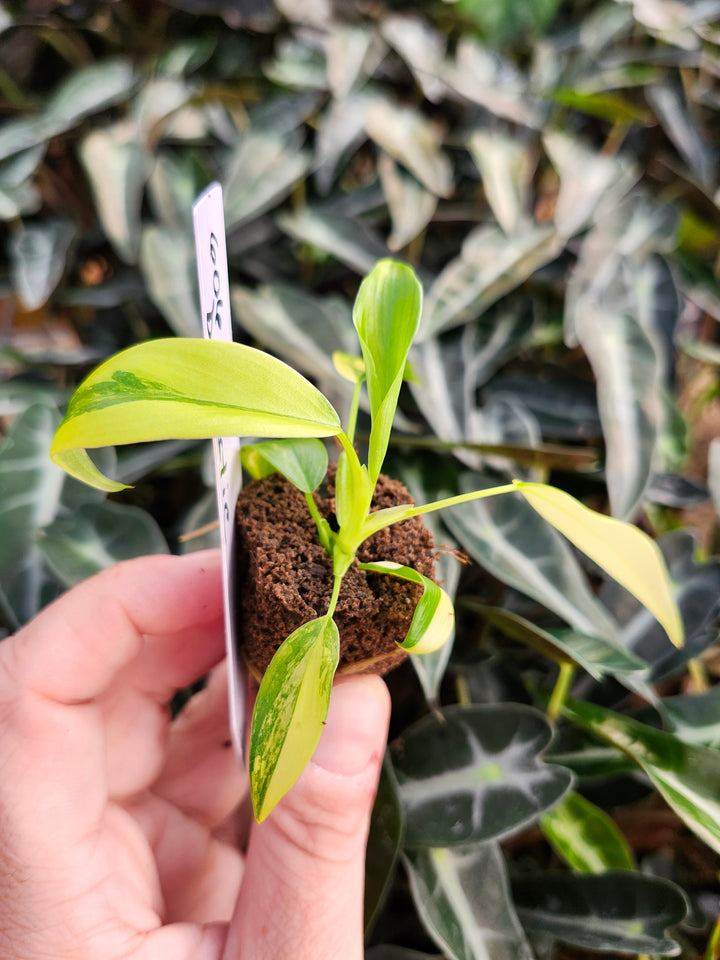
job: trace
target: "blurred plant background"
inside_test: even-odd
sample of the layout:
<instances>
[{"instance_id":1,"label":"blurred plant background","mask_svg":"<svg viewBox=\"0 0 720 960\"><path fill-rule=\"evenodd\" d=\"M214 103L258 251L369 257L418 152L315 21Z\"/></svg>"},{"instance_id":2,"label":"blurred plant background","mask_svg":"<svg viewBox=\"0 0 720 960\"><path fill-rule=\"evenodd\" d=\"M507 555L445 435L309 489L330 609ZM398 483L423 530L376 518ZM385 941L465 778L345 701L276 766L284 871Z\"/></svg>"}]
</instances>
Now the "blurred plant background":
<instances>
[{"instance_id":1,"label":"blurred plant background","mask_svg":"<svg viewBox=\"0 0 720 960\"><path fill-rule=\"evenodd\" d=\"M462 0L421 4L375 0L28 0L0 5L0 372L0 635L9 633L64 589L119 559L150 552L188 550L213 543L215 504L207 445L175 441L104 452L103 469L135 487L109 499L61 475L46 455L64 403L85 372L109 353L150 336L200 335L190 205L213 179L224 185L236 339L270 349L313 379L343 412L350 398L330 359L333 349L356 350L350 308L361 276L383 255L412 262L426 288L423 326L388 468L421 497L517 477L552 481L596 508L636 522L657 538L672 574L687 633L686 647L676 652L649 615L580 558L523 503L502 499L469 504L436 523L443 579L458 601L455 645L389 677L394 702L392 741L373 824L367 880L368 958L406 960L427 955L473 960L590 958L602 954L717 958L720 851L720 664L718 641L720 458L718 382L720 301L720 0ZM569 689L565 718L550 727Z\"/></svg>"}]
</instances>

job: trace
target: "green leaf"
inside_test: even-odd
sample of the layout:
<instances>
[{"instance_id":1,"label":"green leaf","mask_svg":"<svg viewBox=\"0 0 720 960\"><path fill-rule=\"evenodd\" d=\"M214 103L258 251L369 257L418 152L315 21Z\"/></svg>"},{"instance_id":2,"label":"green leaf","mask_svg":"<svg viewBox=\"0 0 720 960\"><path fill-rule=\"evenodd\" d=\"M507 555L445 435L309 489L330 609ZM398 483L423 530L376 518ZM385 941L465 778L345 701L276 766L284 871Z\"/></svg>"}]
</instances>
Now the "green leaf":
<instances>
[{"instance_id":1,"label":"green leaf","mask_svg":"<svg viewBox=\"0 0 720 960\"><path fill-rule=\"evenodd\" d=\"M488 307L510 291L518 287L538 269L555 259L562 250L562 245L553 226L533 224L508 237L496 224L487 224L474 229L464 240L460 255L449 262L439 275L428 292L419 340L423 341L442 332L477 319Z\"/></svg>"},{"instance_id":2,"label":"green leaf","mask_svg":"<svg viewBox=\"0 0 720 960\"><path fill-rule=\"evenodd\" d=\"M541 817L540 824L544 834L554 848L577 873L601 874L611 870L634 870L635 865L632 853L627 842L614 822L604 811L576 792L570 792L550 811Z\"/></svg>"},{"instance_id":3,"label":"green leaf","mask_svg":"<svg viewBox=\"0 0 720 960\"><path fill-rule=\"evenodd\" d=\"M559 663L576 663L598 680L607 675L633 673L648 669L648 664L618 644L612 643L607 639L570 630L551 631L542 629L521 616L499 607L491 607L470 599L465 601L465 606L480 613L483 618L509 637L530 646Z\"/></svg>"},{"instance_id":4,"label":"green leaf","mask_svg":"<svg viewBox=\"0 0 720 960\"><path fill-rule=\"evenodd\" d=\"M341 429L338 415L325 398L308 381L280 361L250 347L234 343L177 338L150 341L131 347L109 359L88 376L72 397L65 417L57 431L50 455L71 474L103 489L116 490L118 485L106 480L103 487L101 475L92 469L82 448L164 439L241 435L280 437L318 437L336 435Z\"/></svg>"},{"instance_id":5,"label":"green leaf","mask_svg":"<svg viewBox=\"0 0 720 960\"><path fill-rule=\"evenodd\" d=\"M560 5L560 0L501 0L458 0L457 7L461 16L477 24L491 49L520 41L526 33L539 34L548 26Z\"/></svg>"},{"instance_id":6,"label":"green leaf","mask_svg":"<svg viewBox=\"0 0 720 960\"><path fill-rule=\"evenodd\" d=\"M398 106L387 100L380 99L370 105L365 120L366 129L371 139L391 157L401 163L420 181L427 190L439 197L449 197L452 193L452 167L448 155L442 151L442 133L437 126L412 107Z\"/></svg>"},{"instance_id":7,"label":"green leaf","mask_svg":"<svg viewBox=\"0 0 720 960\"><path fill-rule=\"evenodd\" d=\"M665 933L666 929L681 923L687 912L687 902L682 891L669 881L632 872L611 872L598 876L573 876L546 873L512 882L513 898L521 921L526 929L549 934L563 942L589 950L614 952L633 955L644 954L674 956L680 953L680 945Z\"/></svg>"},{"instance_id":8,"label":"green leaf","mask_svg":"<svg viewBox=\"0 0 720 960\"><path fill-rule=\"evenodd\" d=\"M288 637L279 648L265 673L258 692L250 733L249 765L253 807L257 820L262 821L294 784L311 758L320 737L328 708L333 678L339 658L339 633L331 617L325 616L304 624Z\"/></svg>"},{"instance_id":9,"label":"green leaf","mask_svg":"<svg viewBox=\"0 0 720 960\"><path fill-rule=\"evenodd\" d=\"M363 359L343 351L334 351L332 355L333 364L338 373L346 380L351 383L355 384L365 378L365 365Z\"/></svg>"},{"instance_id":10,"label":"green leaf","mask_svg":"<svg viewBox=\"0 0 720 960\"><path fill-rule=\"evenodd\" d=\"M13 235L9 249L13 287L27 310L37 310L45 303L58 285L62 277L69 248L75 234L75 228L69 221L53 220L22 227Z\"/></svg>"},{"instance_id":11,"label":"green leaf","mask_svg":"<svg viewBox=\"0 0 720 960\"><path fill-rule=\"evenodd\" d=\"M601 637L611 644L617 635L617 628L611 617L592 592L577 558L567 543L557 535L529 504L511 497L499 497L491 500L477 500L443 513L442 518L460 544L474 560L503 582L529 596L554 612L581 634ZM478 482L478 476L461 477L461 490L470 491Z\"/></svg>"},{"instance_id":12,"label":"green leaf","mask_svg":"<svg viewBox=\"0 0 720 960\"><path fill-rule=\"evenodd\" d=\"M65 476L48 457L47 452L60 419L56 411L45 403L37 403L24 410L7 433L0 447L0 593L7 617L13 627L20 627L58 594L57 580L49 575L48 566L38 543L40 532L61 516L73 515L89 503L97 503L102 500L102 494ZM106 462L115 457L104 457Z\"/></svg>"},{"instance_id":13,"label":"green leaf","mask_svg":"<svg viewBox=\"0 0 720 960\"><path fill-rule=\"evenodd\" d=\"M676 736L688 743L694 743L720 750L720 685L716 685L703 692L663 698L663 706Z\"/></svg>"},{"instance_id":14,"label":"green leaf","mask_svg":"<svg viewBox=\"0 0 720 960\"><path fill-rule=\"evenodd\" d=\"M431 467L423 470L423 462L417 458L393 457L388 472L406 485L415 503L423 503L431 500L441 479L436 470ZM437 651L421 657L411 657L411 663L418 677L428 706L432 710L439 706L441 685L454 643L453 637ZM445 549L438 551L436 558L436 569L437 579L450 597L455 597L460 577L462 564L446 529L440 524L439 517L432 514L425 518L425 524L438 544L442 543Z\"/></svg>"},{"instance_id":15,"label":"green leaf","mask_svg":"<svg viewBox=\"0 0 720 960\"><path fill-rule=\"evenodd\" d=\"M330 212L310 206L305 206L291 213L280 213L275 220L281 229L302 243L306 243L325 251L360 274L368 273L379 259L388 255L389 251L374 232L359 219Z\"/></svg>"},{"instance_id":16,"label":"green leaf","mask_svg":"<svg viewBox=\"0 0 720 960\"><path fill-rule=\"evenodd\" d=\"M141 235L139 264L149 296L165 318L170 327L178 336L191 337L198 336L200 320L198 307L199 297L197 282L197 265L191 235L183 231L153 224L144 228Z\"/></svg>"},{"instance_id":17,"label":"green leaf","mask_svg":"<svg viewBox=\"0 0 720 960\"><path fill-rule=\"evenodd\" d=\"M130 124L119 123L109 127L94 130L80 143L79 154L92 188L98 216L106 235L122 259L129 263L136 263L138 254L141 230L141 209L144 187L152 166L151 157L141 144L134 139L134 130Z\"/></svg>"},{"instance_id":18,"label":"green leaf","mask_svg":"<svg viewBox=\"0 0 720 960\"><path fill-rule=\"evenodd\" d=\"M250 289L232 285L231 298L233 317L258 343L312 379L327 397L336 396L351 398L352 389L336 370L332 360L333 351L357 352L357 336L352 323L352 310L346 299L335 295L320 297L282 283Z\"/></svg>"},{"instance_id":19,"label":"green leaf","mask_svg":"<svg viewBox=\"0 0 720 960\"><path fill-rule=\"evenodd\" d=\"M513 905L503 857L498 844L485 843L470 849L428 849L407 852L405 859L413 898L424 926L446 956L461 960L534 960Z\"/></svg>"},{"instance_id":20,"label":"green leaf","mask_svg":"<svg viewBox=\"0 0 720 960\"><path fill-rule=\"evenodd\" d=\"M592 92L588 93L568 87L555 89L550 95L551 99L558 103L566 106L585 114L603 119L615 124L630 126L636 123L646 125L652 123L652 114L647 110L635 105L629 100L621 96L605 93Z\"/></svg>"},{"instance_id":21,"label":"green leaf","mask_svg":"<svg viewBox=\"0 0 720 960\"><path fill-rule=\"evenodd\" d=\"M674 735L648 726L593 704L575 701L566 705L563 712L568 718L619 749L643 769L657 789L686 825L716 852L720 852L720 751L686 743Z\"/></svg>"},{"instance_id":22,"label":"green leaf","mask_svg":"<svg viewBox=\"0 0 720 960\"><path fill-rule=\"evenodd\" d=\"M239 139L238 144L229 160L223 184L225 219L229 231L256 217L269 208L275 205L290 192L294 184L304 178L311 166L311 158L307 151L298 148L297 143L273 133L249 133Z\"/></svg>"},{"instance_id":23,"label":"green leaf","mask_svg":"<svg viewBox=\"0 0 720 960\"><path fill-rule=\"evenodd\" d=\"M377 791L372 813L366 851L364 897L364 925L366 936L370 932L379 913L383 906L391 885L404 834L404 820L402 808L399 801L397 786L391 764L386 756L382 767Z\"/></svg>"},{"instance_id":24,"label":"green leaf","mask_svg":"<svg viewBox=\"0 0 720 960\"><path fill-rule=\"evenodd\" d=\"M298 438L262 442L264 443L246 445L241 448L241 456L243 464L247 468L252 464L250 471L254 478L264 477L273 472L278 472L288 479L301 492L309 494L315 491L324 478L327 471L328 455L324 444L317 438Z\"/></svg>"},{"instance_id":25,"label":"green leaf","mask_svg":"<svg viewBox=\"0 0 720 960\"><path fill-rule=\"evenodd\" d=\"M518 232L529 223L530 189L537 162L530 142L526 137L505 135L501 130L483 127L472 132L468 139L468 149L481 174L485 196L498 222L506 234L510 236Z\"/></svg>"},{"instance_id":26,"label":"green leaf","mask_svg":"<svg viewBox=\"0 0 720 960\"><path fill-rule=\"evenodd\" d=\"M568 770L543 763L540 755L550 742L551 730L542 714L532 708L517 704L471 706L451 706L421 720L406 731L392 744L392 756L407 820L407 846L446 847L480 842L507 836L525 828L559 800L569 788L572 777Z\"/></svg>"},{"instance_id":27,"label":"green leaf","mask_svg":"<svg viewBox=\"0 0 720 960\"><path fill-rule=\"evenodd\" d=\"M412 568L390 561L380 561L372 563L359 563L360 569L367 571L391 575L418 584L423 588L423 592L414 612L410 627L404 640L399 646L415 654L432 653L444 645L453 633L455 620L452 601L442 588L432 580Z\"/></svg>"},{"instance_id":28,"label":"green leaf","mask_svg":"<svg viewBox=\"0 0 720 960\"><path fill-rule=\"evenodd\" d=\"M354 555L359 539L359 530L370 507L374 489L367 468L361 464L353 449L345 449L338 459L335 483L336 518L340 529L339 538L349 555Z\"/></svg>"},{"instance_id":29,"label":"green leaf","mask_svg":"<svg viewBox=\"0 0 720 960\"><path fill-rule=\"evenodd\" d=\"M647 534L632 525L592 511L566 493L549 485L514 481L515 485L532 507L575 545L645 605L662 625L673 643L680 647L683 642L683 625L673 594L665 562L657 545Z\"/></svg>"},{"instance_id":30,"label":"green leaf","mask_svg":"<svg viewBox=\"0 0 720 960\"><path fill-rule=\"evenodd\" d=\"M64 476L47 458L47 449L57 424L58 414L50 407L38 404L30 407L17 419L0 446L0 590L5 597L6 612L13 628L17 628L33 616L48 600L48 579L42 557L35 541L36 530L53 520L59 508Z\"/></svg>"},{"instance_id":31,"label":"green leaf","mask_svg":"<svg viewBox=\"0 0 720 960\"><path fill-rule=\"evenodd\" d=\"M385 198L387 202L392 224L392 230L387 240L390 250L399 251L423 232L434 215L439 198L418 183L414 177L403 173L388 155L381 153L378 159L378 170Z\"/></svg>"},{"instance_id":32,"label":"green leaf","mask_svg":"<svg viewBox=\"0 0 720 960\"><path fill-rule=\"evenodd\" d=\"M688 661L701 655L716 639L717 598L720 593L720 559L716 557L698 563L698 545L691 531L678 529L667 532L655 541L663 554L670 576L674 596L680 612L685 630L685 643L680 650L671 644L665 631L652 614L615 581L609 580L601 587L600 598L610 609L618 611L623 645L652 665L648 680L654 685L686 672Z\"/></svg>"},{"instance_id":33,"label":"green leaf","mask_svg":"<svg viewBox=\"0 0 720 960\"><path fill-rule=\"evenodd\" d=\"M672 245L677 217L670 206L651 207L644 198L633 197L602 218L583 240L579 258L568 288L565 304L566 337L570 345L580 344L592 367L596 379L598 404L606 450L606 479L612 514L624 520L635 516L653 473L662 469L663 435L667 433L667 402L663 392L672 388L669 357L673 354L672 336L679 311L678 295L669 269L655 252ZM578 189L587 190L584 178Z\"/></svg>"},{"instance_id":34,"label":"green leaf","mask_svg":"<svg viewBox=\"0 0 720 960\"><path fill-rule=\"evenodd\" d=\"M5 124L0 134L0 160L40 143L69 129L86 116L101 110L126 97L136 82L130 62L123 60L105 60L100 63L92 64L77 71L61 83L50 97L42 114L32 118L21 117Z\"/></svg>"},{"instance_id":35,"label":"green leaf","mask_svg":"<svg viewBox=\"0 0 720 960\"><path fill-rule=\"evenodd\" d=\"M92 575L123 560L145 555L170 552L159 526L147 512L135 506L107 502L82 504L70 515L60 516L37 533L38 546L50 569L66 587L71 587Z\"/></svg>"},{"instance_id":36,"label":"green leaf","mask_svg":"<svg viewBox=\"0 0 720 960\"><path fill-rule=\"evenodd\" d=\"M387 448L409 349L418 326L422 303L422 289L412 269L405 264L386 259L379 262L361 284L354 306L353 319L360 341L365 364L372 419L368 467L373 487L378 477Z\"/></svg>"}]
</instances>

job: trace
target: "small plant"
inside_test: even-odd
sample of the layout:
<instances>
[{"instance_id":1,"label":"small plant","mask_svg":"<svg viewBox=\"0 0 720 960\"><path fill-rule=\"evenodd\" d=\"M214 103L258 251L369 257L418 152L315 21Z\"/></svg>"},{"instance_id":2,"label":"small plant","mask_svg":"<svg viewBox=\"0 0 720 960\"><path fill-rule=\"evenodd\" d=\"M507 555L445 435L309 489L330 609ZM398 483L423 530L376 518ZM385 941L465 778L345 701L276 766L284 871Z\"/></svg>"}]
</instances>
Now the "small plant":
<instances>
[{"instance_id":1,"label":"small plant","mask_svg":"<svg viewBox=\"0 0 720 960\"><path fill-rule=\"evenodd\" d=\"M411 268L397 261L381 260L361 284L353 312L362 357L335 355L336 366L355 386L346 428L334 408L312 384L279 360L249 346L181 338L147 341L116 354L91 373L74 394L52 445L51 457L71 475L109 492L124 488L101 474L86 452L87 448L142 441L236 435L272 438L243 447L243 464L255 479L281 472L304 496L321 544L332 559L333 589L327 611L294 631L280 646L261 682L253 716L249 757L252 797L256 817L261 821L293 784L309 760L320 737L339 656L339 633L333 617L343 581L363 541L390 525L474 499L509 494L520 495L551 524L635 596L653 613L674 643L682 644L682 627L661 554L653 541L636 527L594 512L566 493L549 485L517 481L421 505L403 505L371 511L371 502L386 453L409 351L420 320L423 290ZM419 584L423 589L402 647L416 654L435 650L451 636L454 614L449 596L428 577L389 559L360 568ZM337 530L319 514L313 495L327 474L328 454L320 438L337 436L341 447L335 480ZM353 443L362 387L366 385L372 422L367 463L361 463Z\"/></svg>"}]
</instances>

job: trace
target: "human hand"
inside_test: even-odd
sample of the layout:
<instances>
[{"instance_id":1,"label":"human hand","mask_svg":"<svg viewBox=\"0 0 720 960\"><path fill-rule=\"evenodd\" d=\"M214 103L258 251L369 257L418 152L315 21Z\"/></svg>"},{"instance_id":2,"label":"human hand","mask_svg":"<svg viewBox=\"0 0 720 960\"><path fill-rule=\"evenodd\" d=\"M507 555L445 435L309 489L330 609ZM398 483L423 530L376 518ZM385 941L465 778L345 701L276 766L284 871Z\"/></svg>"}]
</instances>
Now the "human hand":
<instances>
[{"instance_id":1,"label":"human hand","mask_svg":"<svg viewBox=\"0 0 720 960\"><path fill-rule=\"evenodd\" d=\"M387 691L379 678L358 678L335 687L327 723L316 754L297 784L263 823L252 826L246 863L219 830L246 791L245 778L229 745L226 693L220 666L214 670L209 683L171 724L166 706L176 689L187 686L221 663L224 653L219 556L215 551L183 557L148 557L120 564L73 589L0 647L0 956L24 960L260 960L289 957L295 960L359 960L362 956L362 897L366 832L385 741L389 709Z\"/></svg>"}]
</instances>

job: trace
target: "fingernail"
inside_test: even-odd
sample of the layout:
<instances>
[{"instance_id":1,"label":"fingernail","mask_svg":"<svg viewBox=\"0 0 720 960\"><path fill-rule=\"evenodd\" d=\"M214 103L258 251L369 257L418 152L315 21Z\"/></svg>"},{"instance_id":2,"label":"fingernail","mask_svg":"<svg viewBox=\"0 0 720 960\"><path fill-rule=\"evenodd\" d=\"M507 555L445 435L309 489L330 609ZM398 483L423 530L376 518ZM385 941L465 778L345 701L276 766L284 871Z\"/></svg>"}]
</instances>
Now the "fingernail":
<instances>
[{"instance_id":1,"label":"fingernail","mask_svg":"<svg viewBox=\"0 0 720 960\"><path fill-rule=\"evenodd\" d=\"M365 770L371 760L376 760L384 752L388 709L388 695L383 683L377 676L355 678L337 683L333 689L325 727L311 761L329 772L349 776L358 774Z\"/></svg>"}]
</instances>

